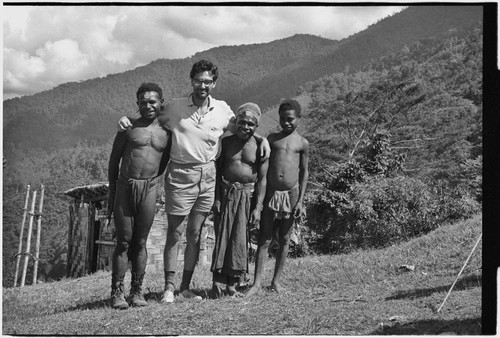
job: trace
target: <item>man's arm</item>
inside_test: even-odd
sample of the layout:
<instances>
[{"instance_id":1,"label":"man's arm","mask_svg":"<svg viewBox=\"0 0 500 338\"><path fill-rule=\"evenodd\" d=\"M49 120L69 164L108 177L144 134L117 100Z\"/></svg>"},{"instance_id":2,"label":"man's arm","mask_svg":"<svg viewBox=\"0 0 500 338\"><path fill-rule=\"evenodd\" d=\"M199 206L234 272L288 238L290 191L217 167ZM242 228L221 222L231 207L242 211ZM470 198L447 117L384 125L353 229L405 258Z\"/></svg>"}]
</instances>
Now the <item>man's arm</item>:
<instances>
[{"instance_id":1,"label":"man's arm","mask_svg":"<svg viewBox=\"0 0 500 338\"><path fill-rule=\"evenodd\" d=\"M303 202L307 185L309 174L308 170L309 154L309 142L304 138L302 138L302 150L300 154L299 173L299 198L297 203L293 210L293 214L295 218L301 217L304 213Z\"/></svg>"},{"instance_id":2,"label":"man's arm","mask_svg":"<svg viewBox=\"0 0 500 338\"><path fill-rule=\"evenodd\" d=\"M168 131L167 130L168 140L167 145L163 152L162 158L161 159L159 168L158 175L159 176L163 174L170 159L170 152L171 148L172 136L170 132Z\"/></svg>"},{"instance_id":3,"label":"man's arm","mask_svg":"<svg viewBox=\"0 0 500 338\"><path fill-rule=\"evenodd\" d=\"M114 209L114 202L116 191L116 182L118 178L119 172L120 162L127 142L126 133L117 133L114 140L112 150L109 161L108 168L108 179L109 183L108 200L107 211L108 209L108 219L110 219L113 213Z\"/></svg>"},{"instance_id":4,"label":"man's arm","mask_svg":"<svg viewBox=\"0 0 500 338\"><path fill-rule=\"evenodd\" d=\"M123 132L127 130L130 127L132 127L132 123L139 117L132 117L122 116L118 122L117 127L119 132Z\"/></svg>"},{"instance_id":5,"label":"man's arm","mask_svg":"<svg viewBox=\"0 0 500 338\"><path fill-rule=\"evenodd\" d=\"M224 168L224 153L225 149L224 144L224 140L221 140L222 144L221 145L221 152L219 157L217 158L216 163L216 177L215 196L215 200L213 208L213 210L216 214L221 212L220 207L223 191L222 181Z\"/></svg>"},{"instance_id":6,"label":"man's arm","mask_svg":"<svg viewBox=\"0 0 500 338\"><path fill-rule=\"evenodd\" d=\"M269 159L271 151L270 145L266 137L261 136L256 133L255 132L253 136L254 136L257 140L259 143L259 149L260 153L261 161Z\"/></svg>"},{"instance_id":7,"label":"man's arm","mask_svg":"<svg viewBox=\"0 0 500 338\"><path fill-rule=\"evenodd\" d=\"M269 159L263 159L260 163L258 170L258 178L256 186L256 194L257 198L254 210L253 210L249 220L249 223L255 226L259 225L261 213L263 206L263 202L265 197L267 182L267 174L269 163Z\"/></svg>"}]
</instances>

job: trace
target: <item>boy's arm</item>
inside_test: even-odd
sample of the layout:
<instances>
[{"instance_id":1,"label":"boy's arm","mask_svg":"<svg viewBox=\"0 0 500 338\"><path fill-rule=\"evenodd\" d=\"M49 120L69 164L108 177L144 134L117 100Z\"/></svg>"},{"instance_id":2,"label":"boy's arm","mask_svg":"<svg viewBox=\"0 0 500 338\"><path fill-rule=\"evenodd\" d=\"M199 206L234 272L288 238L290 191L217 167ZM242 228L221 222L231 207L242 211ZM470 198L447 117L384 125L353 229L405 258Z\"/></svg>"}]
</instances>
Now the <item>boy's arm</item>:
<instances>
[{"instance_id":1,"label":"boy's arm","mask_svg":"<svg viewBox=\"0 0 500 338\"><path fill-rule=\"evenodd\" d=\"M114 140L112 150L109 161L108 168L108 179L109 183L108 194L108 203L107 207L108 215L108 219L110 219L114 210L114 202L116 191L116 182L118 178L119 172L120 161L123 155L124 150L127 142L126 133L117 133Z\"/></svg>"},{"instance_id":2,"label":"boy's arm","mask_svg":"<svg viewBox=\"0 0 500 338\"><path fill-rule=\"evenodd\" d=\"M261 164L258 169L258 178L256 186L256 194L257 198L256 203L249 220L250 224L255 226L259 225L261 212L263 208L263 203L265 196L266 189L267 183L267 174L269 163L269 159L265 159L259 163Z\"/></svg>"},{"instance_id":3,"label":"boy's arm","mask_svg":"<svg viewBox=\"0 0 500 338\"><path fill-rule=\"evenodd\" d=\"M172 137L170 132L168 131L167 130L168 140L167 145L163 152L162 158L161 159L159 168L158 175L159 176L163 174L165 170L167 165L170 158L171 140Z\"/></svg>"},{"instance_id":4,"label":"boy's arm","mask_svg":"<svg viewBox=\"0 0 500 338\"><path fill-rule=\"evenodd\" d=\"M299 198L297 203L293 210L293 214L295 218L301 217L304 213L303 202L307 185L309 174L308 168L309 156L309 142L303 137L302 146L302 150L300 154L299 173Z\"/></svg>"}]
</instances>

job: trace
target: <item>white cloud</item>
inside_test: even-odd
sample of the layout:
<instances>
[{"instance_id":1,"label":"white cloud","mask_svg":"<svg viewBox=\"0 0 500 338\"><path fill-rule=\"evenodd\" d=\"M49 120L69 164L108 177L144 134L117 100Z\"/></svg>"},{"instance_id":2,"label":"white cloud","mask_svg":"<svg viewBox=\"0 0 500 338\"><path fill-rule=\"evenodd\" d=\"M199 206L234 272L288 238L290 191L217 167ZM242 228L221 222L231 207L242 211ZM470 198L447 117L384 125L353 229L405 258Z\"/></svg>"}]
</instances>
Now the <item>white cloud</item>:
<instances>
[{"instance_id":1,"label":"white cloud","mask_svg":"<svg viewBox=\"0 0 500 338\"><path fill-rule=\"evenodd\" d=\"M222 45L236 45L268 42L300 33L318 35L326 38L339 39L349 36L401 8L372 6L356 7L313 6L309 7L278 6L88 6L8 6L3 5L4 76L4 98L29 94L48 89L65 82L83 80L132 69L160 58L174 59L188 57L198 52Z\"/></svg>"},{"instance_id":2,"label":"white cloud","mask_svg":"<svg viewBox=\"0 0 500 338\"><path fill-rule=\"evenodd\" d=\"M19 51L8 48L4 48L3 60L4 66L3 70L4 78L4 90L7 90L7 93L25 92L29 92L29 88L28 84L34 79L38 77L45 72L46 66L42 59L35 56L31 56L26 52ZM41 86L36 89L40 90Z\"/></svg>"},{"instance_id":3,"label":"white cloud","mask_svg":"<svg viewBox=\"0 0 500 338\"><path fill-rule=\"evenodd\" d=\"M82 52L79 48L78 42L70 39L65 39L53 42L50 41L46 42L44 46L36 51L36 53L44 62L47 66L46 73L49 73L57 79L71 79L81 76L85 69L89 67L89 63L88 56Z\"/></svg>"}]
</instances>

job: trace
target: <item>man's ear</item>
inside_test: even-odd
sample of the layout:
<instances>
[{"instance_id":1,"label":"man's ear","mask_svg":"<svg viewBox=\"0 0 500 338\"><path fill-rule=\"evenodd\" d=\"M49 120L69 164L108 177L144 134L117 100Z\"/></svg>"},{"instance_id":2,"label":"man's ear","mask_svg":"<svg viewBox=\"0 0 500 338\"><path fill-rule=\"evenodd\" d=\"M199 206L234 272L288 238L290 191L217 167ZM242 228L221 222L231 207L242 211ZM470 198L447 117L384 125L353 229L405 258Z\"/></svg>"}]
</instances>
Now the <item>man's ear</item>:
<instances>
[{"instance_id":1,"label":"man's ear","mask_svg":"<svg viewBox=\"0 0 500 338\"><path fill-rule=\"evenodd\" d=\"M216 83L214 80L212 89L214 89L216 87Z\"/></svg>"}]
</instances>

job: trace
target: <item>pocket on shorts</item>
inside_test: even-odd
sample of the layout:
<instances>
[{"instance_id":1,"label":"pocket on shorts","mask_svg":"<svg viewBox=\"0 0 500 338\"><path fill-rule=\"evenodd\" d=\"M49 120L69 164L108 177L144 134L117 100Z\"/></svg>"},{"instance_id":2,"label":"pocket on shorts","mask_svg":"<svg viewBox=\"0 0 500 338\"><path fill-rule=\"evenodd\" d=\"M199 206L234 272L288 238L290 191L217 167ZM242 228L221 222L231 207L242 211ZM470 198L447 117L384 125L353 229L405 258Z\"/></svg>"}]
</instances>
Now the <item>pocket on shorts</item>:
<instances>
[{"instance_id":1,"label":"pocket on shorts","mask_svg":"<svg viewBox=\"0 0 500 338\"><path fill-rule=\"evenodd\" d=\"M166 185L170 186L170 188L181 188L191 184L192 179L190 176L190 169L174 167L175 168L169 168L165 181Z\"/></svg>"}]
</instances>

